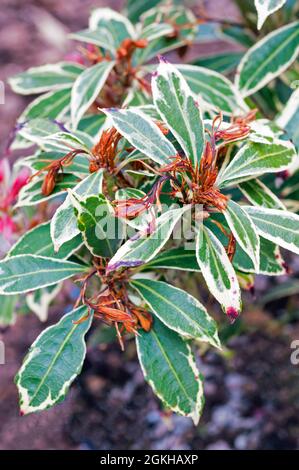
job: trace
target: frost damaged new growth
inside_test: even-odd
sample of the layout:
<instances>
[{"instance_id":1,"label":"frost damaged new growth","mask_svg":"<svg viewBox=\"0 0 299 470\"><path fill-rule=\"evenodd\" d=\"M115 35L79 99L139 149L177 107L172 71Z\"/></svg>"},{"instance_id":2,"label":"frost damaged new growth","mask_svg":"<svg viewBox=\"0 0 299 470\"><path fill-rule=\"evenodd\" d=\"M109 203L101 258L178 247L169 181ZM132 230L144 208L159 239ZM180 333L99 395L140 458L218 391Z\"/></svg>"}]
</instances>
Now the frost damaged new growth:
<instances>
[{"instance_id":1,"label":"frost damaged new growth","mask_svg":"<svg viewBox=\"0 0 299 470\"><path fill-rule=\"evenodd\" d=\"M101 320L109 325L114 325L116 329L118 339L123 351L124 349L124 343L121 335L124 331L128 333L138 334L137 330L142 327L146 332L150 330L152 323L152 316L148 311L135 305L129 298L127 285L130 274L129 270L125 270L120 273L107 273L104 259L94 259L94 265L96 269L87 274L82 280L82 285L79 297L76 303L79 306L81 302L88 307L88 314L73 323L79 324L87 320L93 311L93 317ZM88 283L95 274L99 278L103 287L99 293L89 298L86 293ZM121 328L118 327L120 322Z\"/></svg>"},{"instance_id":2,"label":"frost damaged new growth","mask_svg":"<svg viewBox=\"0 0 299 470\"><path fill-rule=\"evenodd\" d=\"M187 8L166 2L143 13L136 25L123 15L106 8L93 10L88 29L71 35L82 44L75 61L35 67L10 79L13 90L25 94L40 94L22 114L9 139L10 149L26 149L35 145L36 151L19 159L16 165L18 175L11 187L9 162L5 159L0 166L0 224L1 246L5 247L0 265L0 295L7 310L5 317L0 312L0 325L12 324L16 318L14 306L27 304L46 319L49 304L59 290L69 288L66 279L79 283L80 292L73 310L39 336L26 357L16 379L22 414L43 410L61 401L81 369L86 352L86 333L97 324L94 318L114 328L121 348L129 341L135 341L138 356L144 376L165 406L198 422L204 402L203 383L190 343L221 348L216 321L212 317L219 304L231 324L239 317L242 308L241 289L253 291L255 274L274 276L286 275L286 265L280 247L299 254L298 154L299 142L295 130L299 125L297 91L293 93L288 103L283 102L288 93L275 93L277 76L284 71L284 87L290 87L288 70L299 51L298 21L282 27L261 39L245 53L238 66L234 84L218 70L232 57L199 59L199 65L172 65L162 55L175 48L180 55L196 40L205 41L201 24L207 20L204 14L198 19ZM209 311L190 293L189 281L210 292L215 302L209 302ZM181 271L187 271L176 287L168 281ZM262 94L256 92L271 81L271 87ZM230 77L239 62L234 56L234 65L229 67ZM160 56L157 71L151 61ZM269 104L265 97L274 95Z\"/></svg>"}]
</instances>

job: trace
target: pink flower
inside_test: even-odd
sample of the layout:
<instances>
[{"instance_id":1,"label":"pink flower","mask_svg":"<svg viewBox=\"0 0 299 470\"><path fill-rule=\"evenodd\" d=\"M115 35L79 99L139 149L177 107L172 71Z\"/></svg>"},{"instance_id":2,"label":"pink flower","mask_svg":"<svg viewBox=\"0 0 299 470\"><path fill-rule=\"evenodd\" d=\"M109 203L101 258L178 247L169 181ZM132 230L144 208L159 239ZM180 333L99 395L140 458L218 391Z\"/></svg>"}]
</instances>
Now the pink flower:
<instances>
[{"instance_id":1,"label":"pink flower","mask_svg":"<svg viewBox=\"0 0 299 470\"><path fill-rule=\"evenodd\" d=\"M0 182L1 186L3 185L7 186L9 180L10 174L10 169L9 164L7 158L0 160Z\"/></svg>"},{"instance_id":2,"label":"pink flower","mask_svg":"<svg viewBox=\"0 0 299 470\"><path fill-rule=\"evenodd\" d=\"M14 203L19 193L23 186L27 184L28 180L30 174L28 169L23 168L13 181L11 185L10 184L11 173L7 159L3 159L0 163L0 208L5 211Z\"/></svg>"},{"instance_id":3,"label":"pink flower","mask_svg":"<svg viewBox=\"0 0 299 470\"><path fill-rule=\"evenodd\" d=\"M70 52L65 56L65 60L68 62L73 62L82 65L84 65L84 59L82 55L80 53L76 52Z\"/></svg>"},{"instance_id":4,"label":"pink flower","mask_svg":"<svg viewBox=\"0 0 299 470\"><path fill-rule=\"evenodd\" d=\"M26 185L28 181L29 175L29 171L25 168L20 171L20 172L14 181L11 187L10 194L11 200L14 201L17 197L22 187Z\"/></svg>"},{"instance_id":5,"label":"pink flower","mask_svg":"<svg viewBox=\"0 0 299 470\"><path fill-rule=\"evenodd\" d=\"M16 227L14 222L12 218L7 214L3 214L0 218L0 232L5 240L9 241L12 240L14 232L16 231Z\"/></svg>"}]
</instances>

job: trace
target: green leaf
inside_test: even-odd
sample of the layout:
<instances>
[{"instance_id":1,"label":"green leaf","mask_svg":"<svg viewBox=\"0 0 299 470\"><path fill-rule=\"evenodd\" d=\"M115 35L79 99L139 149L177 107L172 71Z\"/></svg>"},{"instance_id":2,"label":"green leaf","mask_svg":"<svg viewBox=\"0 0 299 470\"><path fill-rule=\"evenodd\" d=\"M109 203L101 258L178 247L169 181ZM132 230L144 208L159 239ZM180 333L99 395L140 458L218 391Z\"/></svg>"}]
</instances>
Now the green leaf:
<instances>
[{"instance_id":1,"label":"green leaf","mask_svg":"<svg viewBox=\"0 0 299 470\"><path fill-rule=\"evenodd\" d=\"M196 257L196 253L195 250L190 250L179 247L180 248L175 248L159 253L157 256L144 266L144 268L154 268L171 269L189 271L200 272Z\"/></svg>"},{"instance_id":2,"label":"green leaf","mask_svg":"<svg viewBox=\"0 0 299 470\"><path fill-rule=\"evenodd\" d=\"M161 0L147 0L147 2L144 2L144 0L127 0L126 5L128 16L131 21L136 22L139 20L140 15L145 12L147 11L161 2Z\"/></svg>"},{"instance_id":3,"label":"green leaf","mask_svg":"<svg viewBox=\"0 0 299 470\"><path fill-rule=\"evenodd\" d=\"M111 118L113 124L116 128L128 141L128 142L154 161L162 165L170 162L169 156L170 157L176 156L177 152L175 148L167 139L155 123L146 115L138 109L121 109L112 108L103 110L107 116Z\"/></svg>"},{"instance_id":4,"label":"green leaf","mask_svg":"<svg viewBox=\"0 0 299 470\"><path fill-rule=\"evenodd\" d=\"M124 16L117 12L109 8L99 8L92 11L89 22L89 28L92 30L98 30L100 29L102 33L106 35L106 48L108 44L113 47L115 51L118 49L124 39L130 38L132 39L136 39L136 33L134 27L130 21Z\"/></svg>"},{"instance_id":5,"label":"green leaf","mask_svg":"<svg viewBox=\"0 0 299 470\"><path fill-rule=\"evenodd\" d=\"M42 256L50 258L65 259L72 255L82 244L82 236L79 234L71 240L65 243L61 248L58 253L54 251L54 247L50 233L50 221L35 227L24 234L10 250L7 256L10 257L28 254Z\"/></svg>"},{"instance_id":6,"label":"green leaf","mask_svg":"<svg viewBox=\"0 0 299 470\"><path fill-rule=\"evenodd\" d=\"M90 196L87 197L82 200L76 198L75 194L70 193L72 203L78 212L77 217L79 230L81 231L85 244L94 256L101 257L107 257L111 258L117 250L123 238L123 222L114 216L114 210L104 195Z\"/></svg>"},{"instance_id":7,"label":"green leaf","mask_svg":"<svg viewBox=\"0 0 299 470\"><path fill-rule=\"evenodd\" d=\"M242 26L228 25L224 25L221 29L222 34L224 35L224 39L229 39L230 42L233 42L246 48L246 49L250 47L254 44L255 40L255 36L253 34L249 29L245 29L243 25Z\"/></svg>"},{"instance_id":8,"label":"green leaf","mask_svg":"<svg viewBox=\"0 0 299 470\"><path fill-rule=\"evenodd\" d=\"M201 226L198 232L196 242L196 248L197 260L203 276L211 293L222 306L225 312L233 321L241 310L241 294L236 274L232 265L222 244L209 228Z\"/></svg>"},{"instance_id":9,"label":"green leaf","mask_svg":"<svg viewBox=\"0 0 299 470\"><path fill-rule=\"evenodd\" d=\"M258 207L244 206L244 210L249 214L257 228L260 235L278 245L299 255L299 216L288 211Z\"/></svg>"},{"instance_id":10,"label":"green leaf","mask_svg":"<svg viewBox=\"0 0 299 470\"><path fill-rule=\"evenodd\" d=\"M293 163L296 158L296 150L291 142L276 139L273 143L265 144L250 142L246 143L237 153L233 159L220 175L217 180L217 184L222 187L228 187L244 181L249 180L266 173L274 173L282 171L288 168Z\"/></svg>"},{"instance_id":11,"label":"green leaf","mask_svg":"<svg viewBox=\"0 0 299 470\"><path fill-rule=\"evenodd\" d=\"M60 62L60 63L29 68L26 72L23 72L9 79L9 83L14 92L26 95L29 94L34 94L66 88L70 87L76 79L78 75L82 73L85 67L69 62Z\"/></svg>"},{"instance_id":12,"label":"green leaf","mask_svg":"<svg viewBox=\"0 0 299 470\"><path fill-rule=\"evenodd\" d=\"M81 118L98 96L104 85L115 63L114 61L103 61L85 70L77 79L72 89L71 106L72 125L75 130Z\"/></svg>"},{"instance_id":13,"label":"green leaf","mask_svg":"<svg viewBox=\"0 0 299 470\"><path fill-rule=\"evenodd\" d=\"M172 25L167 23L152 23L154 24L149 24L142 29L141 31L140 38L146 39L149 43L150 42L159 38L171 35L174 31L174 29Z\"/></svg>"},{"instance_id":14,"label":"green leaf","mask_svg":"<svg viewBox=\"0 0 299 470\"><path fill-rule=\"evenodd\" d=\"M286 264L283 259L281 255L280 250L278 246L262 237L260 237L260 264L257 273L272 276L276 276L286 274ZM236 270L248 273L256 273L256 270L250 257L238 246L235 254L233 260L233 264Z\"/></svg>"},{"instance_id":15,"label":"green leaf","mask_svg":"<svg viewBox=\"0 0 299 470\"><path fill-rule=\"evenodd\" d=\"M0 296L1 307L0 314L0 327L4 327L9 326L15 324L16 320L15 310L18 299L18 295L13 295L9 296Z\"/></svg>"},{"instance_id":16,"label":"green leaf","mask_svg":"<svg viewBox=\"0 0 299 470\"><path fill-rule=\"evenodd\" d=\"M239 96L233 84L225 77L221 74L206 68L193 65L179 65L175 65L185 78L192 92L196 94L204 103L207 107L219 112L220 109L225 115L235 114L242 109L246 109L246 106Z\"/></svg>"},{"instance_id":17,"label":"green leaf","mask_svg":"<svg viewBox=\"0 0 299 470\"><path fill-rule=\"evenodd\" d=\"M226 73L230 72L236 68L240 61L243 55L243 52L220 52L222 53L208 55L204 56L201 56L197 59L193 61L193 65L213 70L219 73Z\"/></svg>"},{"instance_id":18,"label":"green leaf","mask_svg":"<svg viewBox=\"0 0 299 470\"><path fill-rule=\"evenodd\" d=\"M73 322L82 318L87 314L87 308L83 306L65 315L57 324L45 329L32 345L15 379L16 384L19 392L21 414L27 414L49 408L62 401L65 397L71 384L80 372L82 367L86 352L86 347L84 338L91 325L92 319L92 314L89 319L79 324L74 324Z\"/></svg>"},{"instance_id":19,"label":"green leaf","mask_svg":"<svg viewBox=\"0 0 299 470\"><path fill-rule=\"evenodd\" d=\"M78 228L77 221L69 194L63 203L56 211L51 221L51 229L50 227L51 236L54 246L55 251L58 251L62 245L77 236L81 232ZM100 194L102 192L103 170L98 170L100 171L91 174L80 182L73 188L73 192L80 197Z\"/></svg>"},{"instance_id":20,"label":"green leaf","mask_svg":"<svg viewBox=\"0 0 299 470\"><path fill-rule=\"evenodd\" d=\"M188 293L180 289L163 282L150 279L132 279L130 283L137 291L146 303L159 319L169 328L175 331L188 339L196 339L207 342L216 347L220 347L216 324L199 301Z\"/></svg>"},{"instance_id":21,"label":"green leaf","mask_svg":"<svg viewBox=\"0 0 299 470\"><path fill-rule=\"evenodd\" d=\"M239 188L251 204L264 207L270 208L281 209L285 209L284 205L274 193L263 183L260 180L257 179L244 182L239 185Z\"/></svg>"},{"instance_id":22,"label":"green leaf","mask_svg":"<svg viewBox=\"0 0 299 470\"><path fill-rule=\"evenodd\" d=\"M229 199L226 210L223 213L230 228L235 238L241 247L245 252L252 260L254 264L257 273L260 265L260 240L257 231L253 222L246 212L242 208L240 205Z\"/></svg>"},{"instance_id":23,"label":"green leaf","mask_svg":"<svg viewBox=\"0 0 299 470\"><path fill-rule=\"evenodd\" d=\"M268 17L269 16L273 13L280 9L286 2L286 0L255 0L254 2L257 10L258 16L258 20L257 27L259 31Z\"/></svg>"},{"instance_id":24,"label":"green leaf","mask_svg":"<svg viewBox=\"0 0 299 470\"><path fill-rule=\"evenodd\" d=\"M102 127L107 117L103 114L90 114L82 117L78 125L78 130L85 132L87 134L92 137L98 137L100 133Z\"/></svg>"},{"instance_id":25,"label":"green leaf","mask_svg":"<svg viewBox=\"0 0 299 470\"><path fill-rule=\"evenodd\" d=\"M146 48L137 50L134 56L138 64L143 64L158 55L177 48L181 46L187 45L194 41L198 28L196 19L192 11L181 5L174 5L169 3L167 4L163 4L146 11L141 17L143 30L153 24L167 23L175 28L176 26L180 29L180 34L174 37L164 36L157 38L149 43Z\"/></svg>"},{"instance_id":26,"label":"green leaf","mask_svg":"<svg viewBox=\"0 0 299 470\"><path fill-rule=\"evenodd\" d=\"M272 80L277 77L289 67L296 58L299 52L299 22L297 21L275 30L258 42L246 52L239 65L236 75L236 85L243 97L249 96L262 88Z\"/></svg>"},{"instance_id":27,"label":"green leaf","mask_svg":"<svg viewBox=\"0 0 299 470\"><path fill-rule=\"evenodd\" d=\"M204 131L202 118L198 103L196 103L194 96L181 73L173 66L163 59L160 63L156 73L153 77L152 82L152 88L154 103L162 119L175 137L184 151L187 157L192 161L194 166L200 161L204 146Z\"/></svg>"},{"instance_id":28,"label":"green leaf","mask_svg":"<svg viewBox=\"0 0 299 470\"><path fill-rule=\"evenodd\" d=\"M195 360L190 347L177 333L164 326L156 317L153 327L149 333L142 330L136 338L138 356L145 378L149 383L157 395L167 407L178 413L192 418L195 424L198 423L204 403L202 377L198 371L196 365Z\"/></svg>"},{"instance_id":29,"label":"green leaf","mask_svg":"<svg viewBox=\"0 0 299 470\"><path fill-rule=\"evenodd\" d=\"M33 255L19 255L0 261L0 294L9 295L26 292L55 284L63 280L71 277L84 271L84 267L76 263Z\"/></svg>"},{"instance_id":30,"label":"green leaf","mask_svg":"<svg viewBox=\"0 0 299 470\"><path fill-rule=\"evenodd\" d=\"M138 232L134 237L130 239L123 245L120 248L108 264L108 270L112 271L119 268L129 266L138 266L148 262L155 257L157 253L161 250L168 240L176 224L182 217L185 212L190 209L189 205L184 207L176 209L170 209L155 220L155 228L148 236L146 232Z\"/></svg>"}]
</instances>

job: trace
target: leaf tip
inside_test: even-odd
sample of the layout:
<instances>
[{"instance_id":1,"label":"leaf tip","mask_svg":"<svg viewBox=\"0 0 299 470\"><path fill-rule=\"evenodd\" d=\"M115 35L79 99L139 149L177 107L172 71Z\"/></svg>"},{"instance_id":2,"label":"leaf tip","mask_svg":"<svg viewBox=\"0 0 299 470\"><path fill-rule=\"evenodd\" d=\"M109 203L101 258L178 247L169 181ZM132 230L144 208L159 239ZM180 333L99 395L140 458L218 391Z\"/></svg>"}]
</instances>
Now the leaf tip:
<instances>
[{"instance_id":1,"label":"leaf tip","mask_svg":"<svg viewBox=\"0 0 299 470\"><path fill-rule=\"evenodd\" d=\"M55 243L54 246L54 252L57 253L58 253L59 249L60 249L60 245L57 243Z\"/></svg>"},{"instance_id":2,"label":"leaf tip","mask_svg":"<svg viewBox=\"0 0 299 470\"><path fill-rule=\"evenodd\" d=\"M231 306L226 309L226 315L227 315L229 319L231 324L233 324L238 317L239 316L239 312L235 309L237 308Z\"/></svg>"},{"instance_id":3,"label":"leaf tip","mask_svg":"<svg viewBox=\"0 0 299 470\"><path fill-rule=\"evenodd\" d=\"M164 63L167 64L169 63L167 59L162 55L158 55L158 59L160 63Z\"/></svg>"}]
</instances>

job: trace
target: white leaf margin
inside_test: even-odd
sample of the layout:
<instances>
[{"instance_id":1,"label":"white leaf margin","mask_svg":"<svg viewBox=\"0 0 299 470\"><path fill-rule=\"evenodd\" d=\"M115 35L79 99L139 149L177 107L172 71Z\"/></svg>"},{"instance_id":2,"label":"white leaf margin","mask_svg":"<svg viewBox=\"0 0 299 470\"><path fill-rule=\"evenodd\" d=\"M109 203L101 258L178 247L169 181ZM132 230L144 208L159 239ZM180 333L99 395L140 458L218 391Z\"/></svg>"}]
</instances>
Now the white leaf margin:
<instances>
[{"instance_id":1,"label":"white leaf margin","mask_svg":"<svg viewBox=\"0 0 299 470\"><path fill-rule=\"evenodd\" d=\"M286 0L254 0L255 6L258 14L258 18L257 27L259 31L268 17L269 16L280 9L286 2ZM274 4L271 8L271 4L275 3Z\"/></svg>"},{"instance_id":2,"label":"white leaf margin","mask_svg":"<svg viewBox=\"0 0 299 470\"><path fill-rule=\"evenodd\" d=\"M299 45L294 51L292 56L290 60L277 69L275 73L269 72L265 75L263 79L259 81L257 85L249 90L240 90L239 82L240 78L241 71L243 67L246 62L251 60L251 53L257 50L261 47L270 39L276 35L280 32L289 28L297 23L299 29L299 22L295 21L295 22L289 24L273 31L266 36L249 49L242 58L237 68L235 76L235 85L240 94L242 98L246 98L262 88L268 83L279 75L288 68L295 59L299 52Z\"/></svg>"}]
</instances>

